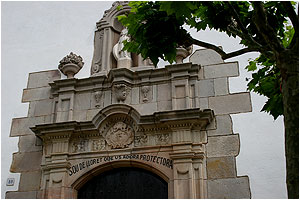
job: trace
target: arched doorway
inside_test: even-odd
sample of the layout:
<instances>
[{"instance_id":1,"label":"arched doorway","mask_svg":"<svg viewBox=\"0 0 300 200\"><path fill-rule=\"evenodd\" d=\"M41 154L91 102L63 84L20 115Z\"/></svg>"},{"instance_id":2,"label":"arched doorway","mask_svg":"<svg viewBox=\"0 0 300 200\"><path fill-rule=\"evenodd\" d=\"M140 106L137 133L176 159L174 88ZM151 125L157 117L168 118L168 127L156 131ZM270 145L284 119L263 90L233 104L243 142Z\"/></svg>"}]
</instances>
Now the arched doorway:
<instances>
[{"instance_id":1,"label":"arched doorway","mask_svg":"<svg viewBox=\"0 0 300 200\"><path fill-rule=\"evenodd\" d=\"M90 180L78 190L78 199L91 199L95 198L100 199L145 199L163 199L168 198L168 183L157 175L144 169L124 167L125 168L119 168L107 171L95 177Z\"/></svg>"}]
</instances>

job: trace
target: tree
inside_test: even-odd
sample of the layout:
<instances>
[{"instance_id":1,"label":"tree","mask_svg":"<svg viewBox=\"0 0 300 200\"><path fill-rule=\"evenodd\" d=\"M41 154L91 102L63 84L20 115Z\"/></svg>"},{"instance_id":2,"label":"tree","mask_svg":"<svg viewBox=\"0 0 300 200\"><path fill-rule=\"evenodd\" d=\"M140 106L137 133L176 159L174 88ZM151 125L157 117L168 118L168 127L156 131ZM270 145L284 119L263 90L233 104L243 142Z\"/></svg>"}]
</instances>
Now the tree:
<instances>
[{"instance_id":1,"label":"tree","mask_svg":"<svg viewBox=\"0 0 300 200\"><path fill-rule=\"evenodd\" d=\"M214 50L221 55L224 60L250 52L259 52L260 56L256 59L249 62L247 69L253 71L251 80L248 84L248 89L267 97L268 99L262 110L272 115L275 119L280 115L284 115L286 168L287 168L286 181L289 198L299 198L299 93L299 17L295 11L296 3L286 1L276 2L261 2L257 1L251 2L240 1L220 2L206 2L200 1L196 2L165 1L161 2L130 2L131 11L125 15L119 16L119 19L128 30L131 40L125 42L125 50L139 54L144 58L149 57L156 66L160 57L170 62L175 61L176 47L196 45ZM192 37L184 27L186 25L199 31L204 30L208 27L227 34L227 35L241 38L240 43L245 47L233 52L227 53L215 45Z\"/></svg>"}]
</instances>

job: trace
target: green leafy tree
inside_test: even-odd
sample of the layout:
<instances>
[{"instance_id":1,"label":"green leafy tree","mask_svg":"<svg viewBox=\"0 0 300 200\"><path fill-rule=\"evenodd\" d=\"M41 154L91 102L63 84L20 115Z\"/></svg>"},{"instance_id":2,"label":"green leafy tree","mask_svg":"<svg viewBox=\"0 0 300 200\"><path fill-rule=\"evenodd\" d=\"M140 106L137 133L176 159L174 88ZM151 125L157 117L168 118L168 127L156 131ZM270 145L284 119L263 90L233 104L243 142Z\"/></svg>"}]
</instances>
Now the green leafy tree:
<instances>
[{"instance_id":1,"label":"green leafy tree","mask_svg":"<svg viewBox=\"0 0 300 200\"><path fill-rule=\"evenodd\" d=\"M171 63L176 59L176 47L196 45L214 50L221 55L224 60L250 52L259 52L260 56L256 60L251 60L246 68L253 72L248 84L248 89L269 98L262 109L272 115L276 119L279 115L284 115L285 135L285 149L287 173L286 180L289 198L299 198L299 100L299 18L295 8L295 2L281 1L262 2L258 1L250 2L243 1L207 2L201 1L195 2L165 1L161 2L130 2L131 11L125 15L119 16L119 20L127 27L132 40L125 42L124 49L141 55L145 58L149 57L156 66L160 58ZM244 48L236 51L227 53L215 45L192 37L184 27L184 24L199 31L204 30L208 27L227 34L228 36L239 37Z\"/></svg>"}]
</instances>

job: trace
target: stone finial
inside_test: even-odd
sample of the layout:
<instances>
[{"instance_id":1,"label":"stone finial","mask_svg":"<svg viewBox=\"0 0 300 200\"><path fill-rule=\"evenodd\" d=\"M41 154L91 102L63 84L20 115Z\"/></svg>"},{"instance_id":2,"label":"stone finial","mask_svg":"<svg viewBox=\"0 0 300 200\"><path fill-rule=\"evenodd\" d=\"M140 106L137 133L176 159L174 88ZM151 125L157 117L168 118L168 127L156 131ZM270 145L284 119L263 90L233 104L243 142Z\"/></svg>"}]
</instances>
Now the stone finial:
<instances>
[{"instance_id":1,"label":"stone finial","mask_svg":"<svg viewBox=\"0 0 300 200\"><path fill-rule=\"evenodd\" d=\"M183 59L184 59L192 53L192 48L193 50L192 46L187 47L187 48L182 46L178 46L180 47L176 48L176 63L178 64L183 63Z\"/></svg>"},{"instance_id":2,"label":"stone finial","mask_svg":"<svg viewBox=\"0 0 300 200\"><path fill-rule=\"evenodd\" d=\"M78 56L72 52L70 54L65 57L59 62L59 66L58 67L61 72L69 78L74 78L74 75L78 73L81 69L83 67L84 63L81 56L78 55Z\"/></svg>"}]
</instances>

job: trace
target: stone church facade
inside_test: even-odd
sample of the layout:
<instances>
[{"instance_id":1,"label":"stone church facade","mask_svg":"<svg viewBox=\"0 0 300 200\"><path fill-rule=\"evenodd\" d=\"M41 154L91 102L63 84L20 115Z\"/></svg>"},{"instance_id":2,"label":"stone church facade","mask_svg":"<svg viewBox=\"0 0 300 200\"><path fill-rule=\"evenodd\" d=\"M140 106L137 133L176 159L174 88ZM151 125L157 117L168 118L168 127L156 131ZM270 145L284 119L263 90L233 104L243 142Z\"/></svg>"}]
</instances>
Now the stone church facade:
<instances>
[{"instance_id":1,"label":"stone church facade","mask_svg":"<svg viewBox=\"0 0 300 200\"><path fill-rule=\"evenodd\" d=\"M72 53L60 61L59 70L54 70L30 73L27 86L23 91L22 102L30 102L28 116L24 118L13 118L10 137L19 137L19 151L14 153L10 171L14 173L21 173L18 191L6 192L6 198L75 198L86 197L83 189L90 182L113 170L125 169L141 169L161 180L166 186L165 194L167 198L251 198L248 176L237 176L235 158L239 153L240 144L239 135L233 132L230 114L252 112L250 94L246 92L240 93L229 93L228 78L239 76L238 62L224 62L216 52L206 49L194 51L186 64L181 61L191 53L191 49L178 48L177 63L160 68L155 68L148 59L144 60L140 56L121 51L120 46L126 33L115 17L131 9L123 2L115 2L98 23L94 42L95 49L91 69L91 77L79 79L73 77L83 65L82 58ZM112 193L119 191L122 184L117 184L121 186L112 188ZM123 10L116 9L119 4L123 4ZM66 75L67 79L61 79L61 73Z\"/></svg>"}]
</instances>

